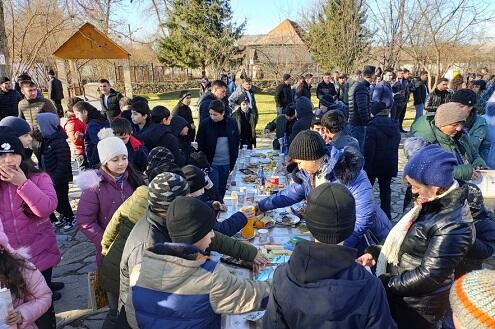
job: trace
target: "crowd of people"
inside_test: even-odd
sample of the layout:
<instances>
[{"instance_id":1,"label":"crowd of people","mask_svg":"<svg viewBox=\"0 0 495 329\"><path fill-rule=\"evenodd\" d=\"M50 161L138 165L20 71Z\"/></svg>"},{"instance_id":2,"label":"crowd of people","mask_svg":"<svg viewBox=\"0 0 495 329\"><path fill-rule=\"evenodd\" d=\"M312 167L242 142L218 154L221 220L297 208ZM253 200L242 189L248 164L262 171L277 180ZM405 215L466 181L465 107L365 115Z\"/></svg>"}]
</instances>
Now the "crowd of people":
<instances>
[{"instance_id":1,"label":"crowd of people","mask_svg":"<svg viewBox=\"0 0 495 329\"><path fill-rule=\"evenodd\" d=\"M210 83L205 77L201 82L197 125L191 107L191 91L182 91L173 110L161 105L150 108L147 99L137 96L130 99L113 89L108 79L100 79L101 110L77 96L68 98L64 112L62 84L50 70L48 100L27 74L18 77L15 89L7 76L0 80L0 200L0 283L12 293L13 305L4 323L22 328L56 328L53 301L59 299L65 285L50 278L61 257L54 230L71 231L76 225L94 246L101 287L106 293L109 309L102 328L221 328L221 314L235 314L264 309L263 327L273 328L495 328L495 272L483 268L484 261L493 256L495 249L495 220L493 212L485 208L482 193L471 181L481 177L480 169L495 169L495 77L483 76L466 80L466 85L452 89L447 79L441 77L430 94L426 70L413 79L407 68L378 70L368 65L350 77L340 72L325 72L316 87L317 108L311 102L316 77L309 73L296 80L286 73L275 91L274 119L263 128L265 134L274 132L273 148L288 155L287 172L290 183L284 188L218 223L217 213L226 210L223 201L240 149L255 149L259 116L252 80L244 75L237 87L232 76L225 74ZM263 252L232 237L245 226L249 218L274 209L306 201L304 217L314 241L297 243L288 263L276 268L272 283L235 277L225 266L207 257L213 251L252 263L256 273L270 262ZM399 173L399 145L404 137L405 165L402 178L407 187L402 215L394 219L391 204L391 181ZM69 183L73 180L82 191L75 214L69 201ZM414 102L415 118L407 137L403 125L411 94ZM380 201L374 200L373 185L378 180ZM73 178L73 160L80 174Z\"/></svg>"}]
</instances>

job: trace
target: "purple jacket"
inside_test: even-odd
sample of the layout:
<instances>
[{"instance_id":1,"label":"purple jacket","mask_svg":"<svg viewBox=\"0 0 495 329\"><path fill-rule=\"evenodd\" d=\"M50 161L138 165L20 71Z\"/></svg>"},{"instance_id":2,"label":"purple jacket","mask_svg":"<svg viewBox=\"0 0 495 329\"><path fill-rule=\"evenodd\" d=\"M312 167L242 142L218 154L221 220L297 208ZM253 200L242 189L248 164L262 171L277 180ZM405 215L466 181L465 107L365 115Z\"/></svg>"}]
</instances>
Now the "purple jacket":
<instances>
[{"instance_id":1,"label":"purple jacket","mask_svg":"<svg viewBox=\"0 0 495 329\"><path fill-rule=\"evenodd\" d=\"M2 223L6 234L12 247L16 249L23 247L27 247L31 256L31 261L41 272L55 266L59 263L61 256L53 230L49 216L57 207L57 199L51 178L45 173L38 173L32 175L25 183L18 187L12 184L0 180L0 219Z\"/></svg>"},{"instance_id":2,"label":"purple jacket","mask_svg":"<svg viewBox=\"0 0 495 329\"><path fill-rule=\"evenodd\" d=\"M89 170L82 173L76 177L76 184L80 187L82 191L77 211L77 223L80 229L95 246L97 251L96 256L98 266L101 261L101 241L106 227L118 207L133 193L133 189L127 180L127 172L125 173L121 184L118 184L115 179L101 169L97 170Z\"/></svg>"}]
</instances>

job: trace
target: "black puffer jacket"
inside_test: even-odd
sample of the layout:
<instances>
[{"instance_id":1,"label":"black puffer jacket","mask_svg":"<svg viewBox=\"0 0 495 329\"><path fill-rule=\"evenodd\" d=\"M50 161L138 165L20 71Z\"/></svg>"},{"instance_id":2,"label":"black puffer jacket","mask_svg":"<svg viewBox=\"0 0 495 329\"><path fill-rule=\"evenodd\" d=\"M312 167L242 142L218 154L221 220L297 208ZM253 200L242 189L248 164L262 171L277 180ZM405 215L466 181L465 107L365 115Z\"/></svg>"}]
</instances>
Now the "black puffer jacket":
<instances>
[{"instance_id":1,"label":"black puffer jacket","mask_svg":"<svg viewBox=\"0 0 495 329\"><path fill-rule=\"evenodd\" d=\"M41 160L40 167L50 175L55 186L56 185L66 183L72 181L71 155L69 146L67 142L67 136L63 130L59 130L47 138L44 138L41 147Z\"/></svg>"},{"instance_id":2,"label":"black puffer jacket","mask_svg":"<svg viewBox=\"0 0 495 329\"><path fill-rule=\"evenodd\" d=\"M425 107L426 111L431 112L436 112L437 108L441 105L445 103L449 102L452 95L452 92L448 90L442 91L439 90L435 88L429 95L429 97L427 100Z\"/></svg>"},{"instance_id":3,"label":"black puffer jacket","mask_svg":"<svg viewBox=\"0 0 495 329\"><path fill-rule=\"evenodd\" d=\"M119 103L120 99L124 96L119 92L115 91L114 89L110 89L110 93L108 97L107 103L106 107L104 101L105 97L102 93L100 96L101 107L102 107L104 113L105 113L109 120L114 118L118 116L121 112Z\"/></svg>"},{"instance_id":4,"label":"black puffer jacket","mask_svg":"<svg viewBox=\"0 0 495 329\"><path fill-rule=\"evenodd\" d=\"M370 84L367 80L361 80L351 85L349 92L349 114L348 121L351 125L358 126L366 126L369 120L370 116L371 99L369 90Z\"/></svg>"},{"instance_id":5,"label":"black puffer jacket","mask_svg":"<svg viewBox=\"0 0 495 329\"><path fill-rule=\"evenodd\" d=\"M405 304L431 323L439 320L442 316L449 304L449 291L454 278L454 270L465 256L472 242L473 236L473 223L466 202L468 190L464 187L459 187L443 197L424 204L419 216L409 229L400 248L398 266L390 266L388 270L391 275L381 278L389 295L403 301L390 302L391 308L404 308ZM398 327L402 329L401 322L408 320L396 318Z\"/></svg>"},{"instance_id":6,"label":"black puffer jacket","mask_svg":"<svg viewBox=\"0 0 495 329\"><path fill-rule=\"evenodd\" d=\"M18 105L19 101L22 99L21 95L15 90L10 90L6 92L0 91L0 120L8 116L19 116Z\"/></svg>"}]
</instances>

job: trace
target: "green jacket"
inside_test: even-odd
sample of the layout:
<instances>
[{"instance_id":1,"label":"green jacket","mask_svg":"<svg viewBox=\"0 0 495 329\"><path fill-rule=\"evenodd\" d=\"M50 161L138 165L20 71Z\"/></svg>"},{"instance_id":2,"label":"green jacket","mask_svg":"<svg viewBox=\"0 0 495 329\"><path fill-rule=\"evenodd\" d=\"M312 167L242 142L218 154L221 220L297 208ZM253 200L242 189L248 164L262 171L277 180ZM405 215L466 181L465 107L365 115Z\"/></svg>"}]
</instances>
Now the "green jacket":
<instances>
[{"instance_id":1,"label":"green jacket","mask_svg":"<svg viewBox=\"0 0 495 329\"><path fill-rule=\"evenodd\" d=\"M411 135L417 137L421 137L431 143L438 144L444 149L454 154L454 155L459 154L463 159L464 164L461 164L456 167L454 171L454 177L459 180L470 180L472 176L474 168L479 167L486 167L486 164L477 151L471 143L467 134L462 134L457 142L451 137L441 132L434 124L434 118L425 116L422 116L416 120L411 128Z\"/></svg>"},{"instance_id":2,"label":"green jacket","mask_svg":"<svg viewBox=\"0 0 495 329\"><path fill-rule=\"evenodd\" d=\"M471 126L470 128L466 127L468 131L468 136L469 140L474 147L478 152L479 154L483 154L483 150L490 150L491 145L487 139L487 128L488 130L486 119L480 115L476 114L475 115L472 120L472 124L467 123L467 125Z\"/></svg>"}]
</instances>

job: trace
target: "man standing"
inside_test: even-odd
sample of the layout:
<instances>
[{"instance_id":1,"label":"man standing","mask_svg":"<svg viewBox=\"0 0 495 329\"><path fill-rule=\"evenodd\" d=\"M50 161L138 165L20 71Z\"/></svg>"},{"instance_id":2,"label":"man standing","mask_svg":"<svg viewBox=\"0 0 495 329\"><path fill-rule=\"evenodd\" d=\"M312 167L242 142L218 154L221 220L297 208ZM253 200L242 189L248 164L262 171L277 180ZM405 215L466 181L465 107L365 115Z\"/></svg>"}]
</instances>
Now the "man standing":
<instances>
[{"instance_id":1,"label":"man standing","mask_svg":"<svg viewBox=\"0 0 495 329\"><path fill-rule=\"evenodd\" d=\"M392 69L388 68L384 71L382 80L378 83L374 89L372 96L372 102L375 103L381 102L384 103L387 109L391 110L393 106L394 101L393 96L393 92L391 84L394 74Z\"/></svg>"},{"instance_id":2,"label":"man standing","mask_svg":"<svg viewBox=\"0 0 495 329\"><path fill-rule=\"evenodd\" d=\"M225 115L230 116L229 106L228 102L227 93L227 86L225 82L221 80L216 80L211 83L211 90L207 91L202 97L199 102L198 109L199 107L199 116L200 122L209 117L209 105L213 100L217 100L221 101L224 105L225 111Z\"/></svg>"},{"instance_id":3,"label":"man standing","mask_svg":"<svg viewBox=\"0 0 495 329\"><path fill-rule=\"evenodd\" d=\"M436 111L439 106L443 104L448 102L452 96L452 92L448 88L449 79L444 78L440 78L435 89L430 93L427 101L425 107L427 117L428 116L434 116Z\"/></svg>"},{"instance_id":4,"label":"man standing","mask_svg":"<svg viewBox=\"0 0 495 329\"><path fill-rule=\"evenodd\" d=\"M320 100L322 96L329 94L334 97L336 96L336 90L334 85L331 81L331 73L326 71L323 75L323 79L317 86L316 94L318 99Z\"/></svg>"},{"instance_id":5,"label":"man standing","mask_svg":"<svg viewBox=\"0 0 495 329\"><path fill-rule=\"evenodd\" d=\"M343 74L339 74L335 83L334 82L334 86L336 93L335 98L336 96L336 100L341 101L343 102L344 98L346 81L347 81L347 75L342 73Z\"/></svg>"},{"instance_id":6,"label":"man standing","mask_svg":"<svg viewBox=\"0 0 495 329\"><path fill-rule=\"evenodd\" d=\"M350 132L352 136L358 140L361 153L364 151L364 145L366 130L366 126L370 117L370 108L371 102L369 88L372 81L374 81L375 75L375 66L365 66L363 73L363 78L353 84L349 90L349 116L348 121L350 125Z\"/></svg>"},{"instance_id":7,"label":"man standing","mask_svg":"<svg viewBox=\"0 0 495 329\"><path fill-rule=\"evenodd\" d=\"M429 93L428 82L428 71L420 71L420 78L415 80L413 96L414 100L414 104L416 112L415 121L422 116L425 108L426 99Z\"/></svg>"},{"instance_id":8,"label":"man standing","mask_svg":"<svg viewBox=\"0 0 495 329\"><path fill-rule=\"evenodd\" d=\"M244 92L248 100L249 109L251 110L251 115L253 115L255 124L257 124L259 116L257 107L254 93L252 89L252 81L250 77L245 77L241 82L239 86L232 95L228 98L229 104L230 109L234 109L236 105L235 102Z\"/></svg>"},{"instance_id":9,"label":"man standing","mask_svg":"<svg viewBox=\"0 0 495 329\"><path fill-rule=\"evenodd\" d=\"M391 113L391 117L399 124L399 128L401 132L405 132L402 127L402 123L404 119L408 101L409 95L410 84L408 78L410 72L406 69L399 69L396 71L397 77L395 82L392 87L394 95L394 106Z\"/></svg>"},{"instance_id":10,"label":"man standing","mask_svg":"<svg viewBox=\"0 0 495 329\"><path fill-rule=\"evenodd\" d=\"M0 120L8 116L18 116L18 103L22 98L18 91L12 89L12 84L9 78L3 76L0 80Z\"/></svg>"},{"instance_id":11,"label":"man standing","mask_svg":"<svg viewBox=\"0 0 495 329\"><path fill-rule=\"evenodd\" d=\"M110 82L106 79L99 79L99 87L101 94L100 99L102 108L104 113L107 117L109 121L110 121L121 113L119 102L123 95L119 92L116 91L111 87Z\"/></svg>"},{"instance_id":12,"label":"man standing","mask_svg":"<svg viewBox=\"0 0 495 329\"><path fill-rule=\"evenodd\" d=\"M37 86L32 80L26 80L21 82L20 86L22 94L24 95L24 99L19 102L18 105L19 116L27 121L31 127L34 132L38 127L36 118L36 114L50 112L56 114L58 113L53 103L49 100L44 98L38 95L38 90Z\"/></svg>"},{"instance_id":13,"label":"man standing","mask_svg":"<svg viewBox=\"0 0 495 329\"><path fill-rule=\"evenodd\" d=\"M293 80L290 74L283 74L283 81L276 87L274 96L275 98L277 113L277 115L283 114L286 110L288 105L293 102L292 97L291 85L293 84Z\"/></svg>"},{"instance_id":14,"label":"man standing","mask_svg":"<svg viewBox=\"0 0 495 329\"><path fill-rule=\"evenodd\" d=\"M64 97L62 84L60 80L56 78L55 73L52 69L49 72L48 91L49 99L55 104L57 111L57 113L59 117L63 117L64 112L62 106L61 101Z\"/></svg>"}]
</instances>

